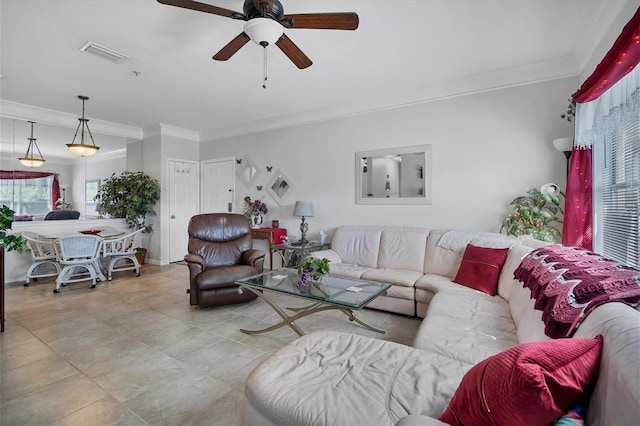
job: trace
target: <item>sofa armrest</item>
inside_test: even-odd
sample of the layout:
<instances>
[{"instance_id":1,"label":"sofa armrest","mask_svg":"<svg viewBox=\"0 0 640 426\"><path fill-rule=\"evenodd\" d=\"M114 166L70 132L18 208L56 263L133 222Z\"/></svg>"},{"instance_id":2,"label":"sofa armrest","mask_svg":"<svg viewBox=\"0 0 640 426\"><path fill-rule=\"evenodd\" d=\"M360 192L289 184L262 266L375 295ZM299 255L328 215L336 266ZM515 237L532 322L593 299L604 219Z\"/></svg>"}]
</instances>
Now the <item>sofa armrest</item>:
<instances>
[{"instance_id":1,"label":"sofa armrest","mask_svg":"<svg viewBox=\"0 0 640 426\"><path fill-rule=\"evenodd\" d=\"M241 257L241 262L244 264L253 266L257 268L260 273L262 272L263 268L263 264L266 254L265 252L261 250L252 249L244 252Z\"/></svg>"},{"instance_id":2,"label":"sofa armrest","mask_svg":"<svg viewBox=\"0 0 640 426\"><path fill-rule=\"evenodd\" d=\"M203 258L199 255L194 253L189 253L184 257L184 261L186 262L189 269L190 277L190 286L188 292L190 296L190 305L197 305L199 301L199 297L197 285L196 283L197 277L200 274L205 270L205 262Z\"/></svg>"},{"instance_id":3,"label":"sofa armrest","mask_svg":"<svg viewBox=\"0 0 640 426\"><path fill-rule=\"evenodd\" d=\"M188 263L189 264L196 264L193 266L195 266L199 265L201 269L200 271L201 273L205 266L205 262L204 260L200 255L193 253L188 253L188 254L184 256L184 261Z\"/></svg>"},{"instance_id":4,"label":"sofa armrest","mask_svg":"<svg viewBox=\"0 0 640 426\"><path fill-rule=\"evenodd\" d=\"M395 426L420 426L443 425L447 425L447 424L437 419L423 415L409 415L402 418L397 422Z\"/></svg>"},{"instance_id":5,"label":"sofa armrest","mask_svg":"<svg viewBox=\"0 0 640 426\"><path fill-rule=\"evenodd\" d=\"M331 262L334 263L343 263L342 260L338 254L338 253L331 249L327 249L325 250L321 250L312 252L309 254L311 257L319 259L326 258Z\"/></svg>"}]
</instances>

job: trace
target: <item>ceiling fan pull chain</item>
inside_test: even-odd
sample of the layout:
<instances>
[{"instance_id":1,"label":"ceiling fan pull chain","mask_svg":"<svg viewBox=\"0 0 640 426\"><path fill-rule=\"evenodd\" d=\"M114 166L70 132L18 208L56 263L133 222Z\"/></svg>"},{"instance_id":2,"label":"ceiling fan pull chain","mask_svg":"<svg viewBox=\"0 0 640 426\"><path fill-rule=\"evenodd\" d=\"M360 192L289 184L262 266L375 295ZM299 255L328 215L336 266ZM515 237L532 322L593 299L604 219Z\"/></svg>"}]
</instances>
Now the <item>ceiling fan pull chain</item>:
<instances>
[{"instance_id":1,"label":"ceiling fan pull chain","mask_svg":"<svg viewBox=\"0 0 640 426\"><path fill-rule=\"evenodd\" d=\"M264 56L264 66L263 75L264 73L263 89L266 89L267 73L267 50L266 46L263 46Z\"/></svg>"}]
</instances>

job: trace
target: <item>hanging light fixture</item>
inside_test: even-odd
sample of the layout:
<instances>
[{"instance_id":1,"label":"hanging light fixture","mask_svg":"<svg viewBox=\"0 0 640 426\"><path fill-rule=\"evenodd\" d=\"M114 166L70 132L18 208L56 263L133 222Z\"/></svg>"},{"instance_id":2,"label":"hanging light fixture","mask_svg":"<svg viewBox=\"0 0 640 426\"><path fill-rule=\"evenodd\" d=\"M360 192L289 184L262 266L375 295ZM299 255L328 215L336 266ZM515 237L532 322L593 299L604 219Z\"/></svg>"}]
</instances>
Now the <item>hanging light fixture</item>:
<instances>
[{"instance_id":1,"label":"hanging light fixture","mask_svg":"<svg viewBox=\"0 0 640 426\"><path fill-rule=\"evenodd\" d=\"M72 143L66 145L73 154L84 157L94 155L100 148L96 146L90 130L88 126L88 119L85 118L85 111L84 107L85 101L90 98L81 95L77 97L82 100L83 107L82 108L82 118L79 118L79 124L73 139ZM92 144L85 144L85 127ZM81 138L79 144L75 143L79 131L81 131Z\"/></svg>"},{"instance_id":2,"label":"hanging light fixture","mask_svg":"<svg viewBox=\"0 0 640 426\"><path fill-rule=\"evenodd\" d=\"M36 122L28 121L31 125L31 136L29 139L28 137L29 143L25 156L21 158L18 158L21 164L27 167L38 167L44 164L45 161L42 155L36 142L36 138L33 137L33 126ZM37 151L40 158L34 157L34 146Z\"/></svg>"}]
</instances>

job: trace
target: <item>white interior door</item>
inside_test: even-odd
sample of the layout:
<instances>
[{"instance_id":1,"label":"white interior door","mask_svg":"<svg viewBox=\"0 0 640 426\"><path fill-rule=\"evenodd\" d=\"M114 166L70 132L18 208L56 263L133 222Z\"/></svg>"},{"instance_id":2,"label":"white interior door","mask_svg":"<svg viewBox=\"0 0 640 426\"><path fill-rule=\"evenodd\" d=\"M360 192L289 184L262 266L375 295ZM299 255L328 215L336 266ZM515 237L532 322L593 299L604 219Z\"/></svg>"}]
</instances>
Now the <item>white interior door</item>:
<instances>
[{"instance_id":1,"label":"white interior door","mask_svg":"<svg viewBox=\"0 0 640 426\"><path fill-rule=\"evenodd\" d=\"M170 201L169 210L170 216L169 225L170 227L169 232L170 262L174 262L182 260L187 253L188 239L188 222L192 216L199 213L199 166L197 162L181 160L169 160L169 193Z\"/></svg>"},{"instance_id":2,"label":"white interior door","mask_svg":"<svg viewBox=\"0 0 640 426\"><path fill-rule=\"evenodd\" d=\"M201 194L202 198L202 213L210 213L233 212L234 206L234 186L235 182L234 173L234 164L235 160L231 158L203 161L202 163L202 189Z\"/></svg>"}]
</instances>

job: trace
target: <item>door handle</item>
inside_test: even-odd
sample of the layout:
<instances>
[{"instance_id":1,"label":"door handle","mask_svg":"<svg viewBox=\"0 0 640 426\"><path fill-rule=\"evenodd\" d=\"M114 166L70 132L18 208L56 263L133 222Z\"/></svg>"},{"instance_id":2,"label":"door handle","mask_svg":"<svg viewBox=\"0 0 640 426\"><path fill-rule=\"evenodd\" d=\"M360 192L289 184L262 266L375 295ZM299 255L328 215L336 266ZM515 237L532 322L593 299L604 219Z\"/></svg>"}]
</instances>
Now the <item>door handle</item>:
<instances>
[{"instance_id":1,"label":"door handle","mask_svg":"<svg viewBox=\"0 0 640 426\"><path fill-rule=\"evenodd\" d=\"M228 204L228 212L231 213L232 211L232 204L230 201Z\"/></svg>"},{"instance_id":2,"label":"door handle","mask_svg":"<svg viewBox=\"0 0 640 426\"><path fill-rule=\"evenodd\" d=\"M171 215L170 217L171 219L175 219L175 215Z\"/></svg>"}]
</instances>

